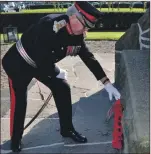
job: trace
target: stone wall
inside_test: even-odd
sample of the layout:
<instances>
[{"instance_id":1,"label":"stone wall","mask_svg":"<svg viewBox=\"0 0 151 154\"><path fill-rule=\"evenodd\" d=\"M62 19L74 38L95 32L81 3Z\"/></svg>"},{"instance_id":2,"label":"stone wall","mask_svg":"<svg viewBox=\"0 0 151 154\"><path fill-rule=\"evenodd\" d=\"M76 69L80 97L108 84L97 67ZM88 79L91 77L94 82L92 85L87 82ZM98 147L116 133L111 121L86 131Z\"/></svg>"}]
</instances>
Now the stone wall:
<instances>
[{"instance_id":1,"label":"stone wall","mask_svg":"<svg viewBox=\"0 0 151 154\"><path fill-rule=\"evenodd\" d=\"M149 86L150 80L150 51L149 53L150 47L150 13L148 9L147 12L139 19L137 23L131 25L131 26L121 38L116 42L115 47L115 85L119 90L121 94L121 101L124 106L124 112L122 124L123 124L124 140L124 144L123 153L149 153L150 149L149 134L150 136L149 130L150 132L149 125L149 110L150 104L149 106L150 98L149 96L150 92Z\"/></svg>"},{"instance_id":2,"label":"stone wall","mask_svg":"<svg viewBox=\"0 0 151 154\"><path fill-rule=\"evenodd\" d=\"M150 10L148 9L144 15L139 19L137 23L132 24L131 26L121 38L116 42L115 49L116 50L122 51L123 50L130 50L128 49L133 50L133 49L136 50L149 50L150 48Z\"/></svg>"},{"instance_id":3,"label":"stone wall","mask_svg":"<svg viewBox=\"0 0 151 154\"><path fill-rule=\"evenodd\" d=\"M123 127L124 132L125 146L129 148L128 149L124 148L123 153L143 153L143 154L148 152L149 154L149 129L149 106L150 108L149 101L150 96L149 98L150 91L149 86L150 81L149 80L149 62L150 60L149 55L149 51L139 50L124 50L126 51L122 51L119 61L119 65L120 65L118 72L117 71L118 78L116 78L116 84L118 87L121 93L122 97L121 96L121 101L124 106Z\"/></svg>"}]
</instances>

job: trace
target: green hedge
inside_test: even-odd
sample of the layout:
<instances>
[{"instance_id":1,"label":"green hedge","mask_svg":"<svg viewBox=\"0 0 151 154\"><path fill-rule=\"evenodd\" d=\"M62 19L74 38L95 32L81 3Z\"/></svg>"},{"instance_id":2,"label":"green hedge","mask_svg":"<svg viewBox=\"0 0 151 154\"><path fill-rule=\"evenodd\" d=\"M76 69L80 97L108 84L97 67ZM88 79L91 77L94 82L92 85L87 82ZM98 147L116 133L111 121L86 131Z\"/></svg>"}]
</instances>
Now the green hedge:
<instances>
[{"instance_id":1,"label":"green hedge","mask_svg":"<svg viewBox=\"0 0 151 154\"><path fill-rule=\"evenodd\" d=\"M86 40L117 40L126 32L88 32L87 35ZM3 40L3 34L0 34L0 38L2 42ZM22 34L19 34L19 38L20 38Z\"/></svg>"},{"instance_id":2,"label":"green hedge","mask_svg":"<svg viewBox=\"0 0 151 154\"><path fill-rule=\"evenodd\" d=\"M125 13L109 12L111 13L106 12L102 18L102 27L101 27L98 29L93 29L90 31L107 31L120 30L124 30L124 31L129 28L132 23L136 23L137 21L144 13ZM0 32L3 33L3 28L8 26L10 25L18 28L18 32L21 33L28 29L27 28L33 24L35 24L38 20L46 15L50 14L48 13L31 13L33 14L27 13L23 14L19 13L20 14L1 14L0 17L1 24L0 28Z\"/></svg>"},{"instance_id":3,"label":"green hedge","mask_svg":"<svg viewBox=\"0 0 151 154\"><path fill-rule=\"evenodd\" d=\"M26 10L22 10L19 12L4 12L6 13L2 12L1 14L17 14L28 13L26 14L31 13L63 13L67 11L67 9L61 9L63 8L57 9L53 9L49 8L51 9L37 9L31 10L33 9ZM118 8L120 9L116 8L112 8L114 9L110 8L109 9L107 8L97 8L99 11L104 12L130 12L128 13L135 12L133 13L137 12L141 13L142 11L142 13L146 11L146 9L140 8L131 8L133 9L127 8Z\"/></svg>"}]
</instances>

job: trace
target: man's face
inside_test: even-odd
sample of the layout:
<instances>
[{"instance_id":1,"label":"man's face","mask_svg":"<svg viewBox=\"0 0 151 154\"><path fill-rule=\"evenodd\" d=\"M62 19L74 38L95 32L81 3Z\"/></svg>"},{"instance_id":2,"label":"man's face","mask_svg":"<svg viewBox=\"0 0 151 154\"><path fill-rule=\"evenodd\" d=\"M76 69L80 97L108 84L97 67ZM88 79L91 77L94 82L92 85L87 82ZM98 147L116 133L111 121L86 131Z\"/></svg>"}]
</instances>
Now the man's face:
<instances>
[{"instance_id":1,"label":"man's face","mask_svg":"<svg viewBox=\"0 0 151 154\"><path fill-rule=\"evenodd\" d=\"M79 20L76 15L73 15L69 17L70 23L70 24L72 31L75 35L79 35L83 34L86 29L86 28L83 21Z\"/></svg>"},{"instance_id":2,"label":"man's face","mask_svg":"<svg viewBox=\"0 0 151 154\"><path fill-rule=\"evenodd\" d=\"M90 29L95 27L95 22L93 23L89 21L83 16L81 17L83 18L80 18L74 14L75 15L73 15L69 17L70 19L70 23L72 30L75 35L79 35L89 30Z\"/></svg>"},{"instance_id":3,"label":"man's face","mask_svg":"<svg viewBox=\"0 0 151 154\"><path fill-rule=\"evenodd\" d=\"M93 23L88 20L82 15L82 18L79 19L77 16L78 19L82 24L85 30L87 31L92 28L95 28L97 20L93 22Z\"/></svg>"}]
</instances>

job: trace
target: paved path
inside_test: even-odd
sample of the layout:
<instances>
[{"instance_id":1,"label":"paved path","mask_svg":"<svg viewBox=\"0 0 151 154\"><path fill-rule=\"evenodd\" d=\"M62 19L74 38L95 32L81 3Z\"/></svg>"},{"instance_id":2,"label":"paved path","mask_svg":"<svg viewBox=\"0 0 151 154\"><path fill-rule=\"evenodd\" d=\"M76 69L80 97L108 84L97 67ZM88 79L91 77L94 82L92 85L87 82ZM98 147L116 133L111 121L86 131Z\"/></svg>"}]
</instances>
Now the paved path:
<instances>
[{"instance_id":1,"label":"paved path","mask_svg":"<svg viewBox=\"0 0 151 154\"><path fill-rule=\"evenodd\" d=\"M23 140L24 147L21 153L85 153L117 153L116 149L112 149L112 119L108 125L104 122L106 114L111 104L109 101L107 92L103 89L103 85L100 85L92 74L84 64L79 57L73 58L69 57L59 62L59 66L60 66L68 71L68 80L71 86L72 98L73 102L73 122L76 129L80 132L87 136L89 142L85 144L78 144L74 142L69 139L65 139L60 136L59 131L59 127L58 116L55 104L53 98L51 100L48 105L35 121L25 130ZM6 88L6 90L2 92L2 97L1 102L6 104L2 111L1 124L1 135L2 153L10 152L9 149L9 107L9 93ZM28 101L26 118L25 124L32 118L41 106L43 102L40 97L38 89L38 85L33 80L29 86L28 97ZM114 53L94 53L95 57L98 59L111 81L114 82ZM39 83L43 94L44 94L45 99L51 91L46 87L43 84Z\"/></svg>"}]
</instances>

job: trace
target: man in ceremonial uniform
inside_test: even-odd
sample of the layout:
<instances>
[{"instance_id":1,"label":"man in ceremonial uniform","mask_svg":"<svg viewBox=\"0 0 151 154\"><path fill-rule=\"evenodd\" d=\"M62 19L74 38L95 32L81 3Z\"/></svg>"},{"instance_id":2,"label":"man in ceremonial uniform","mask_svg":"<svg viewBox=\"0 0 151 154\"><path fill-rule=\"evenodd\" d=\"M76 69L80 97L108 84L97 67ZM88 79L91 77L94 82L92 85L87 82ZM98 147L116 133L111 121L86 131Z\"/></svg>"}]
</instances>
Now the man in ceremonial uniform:
<instances>
[{"instance_id":1,"label":"man in ceremonial uniform","mask_svg":"<svg viewBox=\"0 0 151 154\"><path fill-rule=\"evenodd\" d=\"M36 24L31 26L28 30L24 32L20 40L14 44L4 56L2 62L3 67L7 74L9 79L11 102L10 124L11 146L12 151L17 152L21 151L21 141L23 133L25 116L26 112L27 98L27 87L32 79L35 78L47 86L52 92L55 101L59 116L60 122L60 134L64 137L68 137L72 138L75 142L83 143L87 142L87 138L76 131L72 123L72 111L71 94L69 85L67 82L67 72L59 67L55 64L67 56L79 56L84 63L89 69L93 73L97 80L104 84L105 89L109 93L109 97L111 100L113 95L116 99L120 99L120 94L115 87L113 87L99 63L94 56L89 50L86 46L84 39L85 31L86 31L97 26L103 14L100 12L86 1L77 1L67 10L66 14L56 15L48 15L40 19Z\"/></svg>"}]
</instances>

